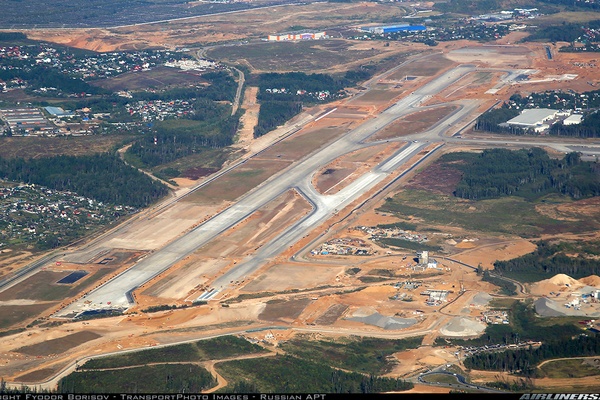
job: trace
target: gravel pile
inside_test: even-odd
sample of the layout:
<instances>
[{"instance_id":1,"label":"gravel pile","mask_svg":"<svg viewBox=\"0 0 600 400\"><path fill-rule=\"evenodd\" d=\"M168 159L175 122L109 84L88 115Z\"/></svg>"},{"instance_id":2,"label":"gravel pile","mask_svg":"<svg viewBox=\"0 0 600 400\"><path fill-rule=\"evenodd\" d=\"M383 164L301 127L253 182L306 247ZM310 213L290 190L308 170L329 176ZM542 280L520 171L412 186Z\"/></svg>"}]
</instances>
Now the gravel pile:
<instances>
[{"instance_id":1,"label":"gravel pile","mask_svg":"<svg viewBox=\"0 0 600 400\"><path fill-rule=\"evenodd\" d=\"M364 310L358 310L358 312L354 313L352 317L344 318L351 321L361 322L365 324L377 326L384 329L388 330L397 329L403 329L414 325L417 321L416 319L408 318L403 318L391 317L385 316L376 312L369 315L364 315Z\"/></svg>"},{"instance_id":2,"label":"gravel pile","mask_svg":"<svg viewBox=\"0 0 600 400\"><path fill-rule=\"evenodd\" d=\"M486 324L476 320L470 318L460 317L456 317L452 319L451 318L450 322L440 329L440 333L445 336L457 337L468 336L476 336L481 334L486 328Z\"/></svg>"}]
</instances>

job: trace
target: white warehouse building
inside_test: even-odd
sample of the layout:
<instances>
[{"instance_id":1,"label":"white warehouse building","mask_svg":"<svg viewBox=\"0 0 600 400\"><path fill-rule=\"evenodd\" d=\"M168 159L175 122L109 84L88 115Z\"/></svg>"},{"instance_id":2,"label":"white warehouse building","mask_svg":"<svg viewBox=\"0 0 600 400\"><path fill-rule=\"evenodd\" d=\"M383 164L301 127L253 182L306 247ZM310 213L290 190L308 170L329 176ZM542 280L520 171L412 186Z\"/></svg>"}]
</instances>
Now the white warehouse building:
<instances>
[{"instance_id":1,"label":"white warehouse building","mask_svg":"<svg viewBox=\"0 0 600 400\"><path fill-rule=\"evenodd\" d=\"M521 114L507 121L507 125L519 126L525 128L533 128L537 126L541 125L545 122L556 117L560 110L541 108L539 109L526 109L521 112Z\"/></svg>"}]
</instances>

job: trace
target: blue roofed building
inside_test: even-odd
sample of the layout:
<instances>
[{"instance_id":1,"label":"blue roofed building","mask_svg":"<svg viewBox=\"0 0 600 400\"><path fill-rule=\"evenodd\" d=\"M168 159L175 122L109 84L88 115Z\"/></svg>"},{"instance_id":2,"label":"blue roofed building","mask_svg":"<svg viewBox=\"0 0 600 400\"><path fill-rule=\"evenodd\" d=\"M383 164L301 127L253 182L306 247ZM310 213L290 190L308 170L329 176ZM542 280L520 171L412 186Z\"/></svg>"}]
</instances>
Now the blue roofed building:
<instances>
[{"instance_id":1,"label":"blue roofed building","mask_svg":"<svg viewBox=\"0 0 600 400\"><path fill-rule=\"evenodd\" d=\"M399 25L384 26L367 28L368 31L375 34L383 34L399 32L410 32L425 31L427 26L421 25L399 24Z\"/></svg>"},{"instance_id":2,"label":"blue roofed building","mask_svg":"<svg viewBox=\"0 0 600 400\"><path fill-rule=\"evenodd\" d=\"M69 117L74 116L74 113L70 111L66 111L62 108L60 107L56 107L49 106L45 107L46 112L55 117L61 118L62 117Z\"/></svg>"}]
</instances>

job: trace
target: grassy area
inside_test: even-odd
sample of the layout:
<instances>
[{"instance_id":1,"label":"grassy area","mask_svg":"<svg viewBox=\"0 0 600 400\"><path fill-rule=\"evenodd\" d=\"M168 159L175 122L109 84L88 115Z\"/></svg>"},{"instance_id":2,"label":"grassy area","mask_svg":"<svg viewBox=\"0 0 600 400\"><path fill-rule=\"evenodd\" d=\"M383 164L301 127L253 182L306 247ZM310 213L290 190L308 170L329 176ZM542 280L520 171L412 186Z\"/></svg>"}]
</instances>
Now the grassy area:
<instances>
[{"instance_id":1,"label":"grassy area","mask_svg":"<svg viewBox=\"0 0 600 400\"><path fill-rule=\"evenodd\" d=\"M62 393L198 393L216 385L216 380L206 369L197 365L187 364L166 364L164 365L154 365L103 371L93 371L75 372L60 380L58 386L58 391Z\"/></svg>"},{"instance_id":2,"label":"grassy area","mask_svg":"<svg viewBox=\"0 0 600 400\"><path fill-rule=\"evenodd\" d=\"M380 238L376 241L384 247L390 246L391 247L395 247L403 249L413 250L420 251L427 251L438 252L442 249L438 246L434 246L403 239L397 238Z\"/></svg>"},{"instance_id":3,"label":"grassy area","mask_svg":"<svg viewBox=\"0 0 600 400\"><path fill-rule=\"evenodd\" d=\"M214 172L220 169L227 160L232 156L232 152L230 148L220 148L216 149L206 149L199 153L184 157L166 164L161 165L151 169L152 173L158 173L166 169L174 169L180 172L181 177L197 178L201 177L208 172ZM210 171L198 171L203 168Z\"/></svg>"},{"instance_id":4,"label":"grassy area","mask_svg":"<svg viewBox=\"0 0 600 400\"><path fill-rule=\"evenodd\" d=\"M540 26L554 26L558 25L563 22L572 23L583 23L598 19L598 15L597 12L575 11L567 11L558 13L540 16L540 17L535 19L535 25Z\"/></svg>"},{"instance_id":5,"label":"grassy area","mask_svg":"<svg viewBox=\"0 0 600 400\"><path fill-rule=\"evenodd\" d=\"M513 305L514 303L518 301L517 299L509 298L494 298L490 301L489 305L491 309L510 309Z\"/></svg>"},{"instance_id":6,"label":"grassy area","mask_svg":"<svg viewBox=\"0 0 600 400\"><path fill-rule=\"evenodd\" d=\"M228 384L221 392L228 393L241 382L251 382L257 390L263 393L367 393L398 392L407 390L413 387L412 383L398 379L384 378L336 370L324 364L325 358L321 357L319 362L305 360L287 355L283 356L279 355L274 357L258 358L232 361L216 364L217 371L227 380Z\"/></svg>"},{"instance_id":7,"label":"grassy area","mask_svg":"<svg viewBox=\"0 0 600 400\"><path fill-rule=\"evenodd\" d=\"M536 237L543 233L554 233L574 231L580 232L597 229L594 223L583 221L575 221L557 220L541 214L536 209L536 203L527 201L521 198L509 197L476 201L472 201L435 193L423 190L405 189L386 199L385 203L378 211L395 214L398 218L411 216L433 225L455 226L474 231L496 234L507 234L525 237ZM563 201L569 202L568 198Z\"/></svg>"},{"instance_id":8,"label":"grassy area","mask_svg":"<svg viewBox=\"0 0 600 400\"><path fill-rule=\"evenodd\" d=\"M442 373L438 374L434 374L428 375L423 378L424 381L430 383L435 383L454 384L458 383L457 377L453 375L445 374L440 374Z\"/></svg>"},{"instance_id":9,"label":"grassy area","mask_svg":"<svg viewBox=\"0 0 600 400\"><path fill-rule=\"evenodd\" d=\"M4 291L0 296L0 300L21 299L29 299L43 301L59 301L75 295L87 287L98 281L113 270L109 268L101 268L90 274L71 285L57 284L55 283L70 273L66 271L59 272L45 271L40 271L19 284L12 287Z\"/></svg>"},{"instance_id":10,"label":"grassy area","mask_svg":"<svg viewBox=\"0 0 600 400\"><path fill-rule=\"evenodd\" d=\"M75 156L88 155L112 151L134 138L132 135L91 135L89 136L43 137L0 137L0 157L7 158L28 158L49 157L61 155L70 155Z\"/></svg>"},{"instance_id":11,"label":"grassy area","mask_svg":"<svg viewBox=\"0 0 600 400\"><path fill-rule=\"evenodd\" d=\"M288 353L306 360L317 362L325 362L331 367L369 374L381 375L391 371L395 362L387 357L396 352L419 347L422 341L423 337L416 337L405 339L390 340L373 338L363 338L315 340L300 336L296 338L281 344L281 348Z\"/></svg>"},{"instance_id":12,"label":"grassy area","mask_svg":"<svg viewBox=\"0 0 600 400\"><path fill-rule=\"evenodd\" d=\"M594 361L593 360L577 359L562 359L548 362L541 366L537 371L539 377L545 377L553 379L578 378L582 378L592 376L596 376L600 375L600 370L597 365L593 365Z\"/></svg>"},{"instance_id":13,"label":"grassy area","mask_svg":"<svg viewBox=\"0 0 600 400\"><path fill-rule=\"evenodd\" d=\"M122 90L136 91L137 90L144 90L148 88L159 89L168 88L174 86L188 86L206 82L201 77L191 74L183 72L176 68L172 68L163 66L159 66L148 71L138 71L125 73L118 76L91 82L91 84L114 92Z\"/></svg>"},{"instance_id":14,"label":"grassy area","mask_svg":"<svg viewBox=\"0 0 600 400\"><path fill-rule=\"evenodd\" d=\"M16 326L29 320L37 316L46 310L58 304L58 302L49 302L47 303L12 306L0 306L0 329L4 329ZM13 329L10 331L17 331L17 329Z\"/></svg>"},{"instance_id":15,"label":"grassy area","mask_svg":"<svg viewBox=\"0 0 600 400\"><path fill-rule=\"evenodd\" d=\"M210 204L219 203L224 200L230 201L235 199L253 189L273 175L290 164L286 162L266 160L250 160L243 165L226 174L221 178L192 193L183 200L183 201L204 204Z\"/></svg>"},{"instance_id":16,"label":"grassy area","mask_svg":"<svg viewBox=\"0 0 600 400\"><path fill-rule=\"evenodd\" d=\"M209 50L207 54L209 58L218 59L233 63L245 60L255 69L261 71L292 71L307 72L322 71L353 63L359 63L382 54L382 50L373 48L362 50L353 49L355 42L340 39L323 41L272 42L266 42L241 46L225 46Z\"/></svg>"},{"instance_id":17,"label":"grassy area","mask_svg":"<svg viewBox=\"0 0 600 400\"><path fill-rule=\"evenodd\" d=\"M194 362L231 357L248 354L254 354L264 352L262 347L252 344L245 340L234 336L228 336L213 339L159 348L151 349L120 355L93 359L85 363L81 368L84 369L98 369L135 366L153 363L172 362Z\"/></svg>"}]
</instances>

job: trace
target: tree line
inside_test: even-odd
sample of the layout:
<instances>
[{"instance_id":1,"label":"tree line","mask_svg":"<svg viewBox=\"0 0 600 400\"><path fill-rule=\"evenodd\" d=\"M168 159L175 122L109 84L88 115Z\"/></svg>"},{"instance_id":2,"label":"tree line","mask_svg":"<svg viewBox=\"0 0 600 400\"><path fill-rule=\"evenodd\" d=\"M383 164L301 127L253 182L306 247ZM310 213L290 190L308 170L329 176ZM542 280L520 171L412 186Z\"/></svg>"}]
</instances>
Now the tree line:
<instances>
[{"instance_id":1,"label":"tree line","mask_svg":"<svg viewBox=\"0 0 600 400\"><path fill-rule=\"evenodd\" d=\"M470 339L440 339L435 344L442 345L450 343L454 345L468 347L474 346L479 347L492 344L516 344L521 342L534 341L553 341L569 339L581 333L581 329L570 322L558 324L560 323L549 324L546 320L541 319L536 313L531 299L526 301L515 301L507 310L509 317L509 324L491 324L487 326L484 334L478 337Z\"/></svg>"},{"instance_id":2,"label":"tree line","mask_svg":"<svg viewBox=\"0 0 600 400\"><path fill-rule=\"evenodd\" d=\"M278 126L281 125L302 111L302 102L286 101L265 101L260 104L260 109L257 124L254 129L254 137L257 138L274 129Z\"/></svg>"},{"instance_id":3,"label":"tree line","mask_svg":"<svg viewBox=\"0 0 600 400\"><path fill-rule=\"evenodd\" d=\"M600 113L596 110L584 113L583 121L579 124L571 125L565 125L561 122L558 122L553 125L550 130L550 135L566 136L586 138L593 138L600 137Z\"/></svg>"},{"instance_id":4,"label":"tree line","mask_svg":"<svg viewBox=\"0 0 600 400\"><path fill-rule=\"evenodd\" d=\"M350 70L340 77L324 74L308 74L301 72L277 73L266 73L250 78L250 84L255 84L260 88L256 98L260 101L258 122L254 129L254 137L259 137L281 125L302 111L303 103L327 102L344 95L344 89L371 77L374 71L369 66L355 70ZM331 95L321 100L317 100L315 93L328 91ZM285 92L280 91L285 88Z\"/></svg>"},{"instance_id":5,"label":"tree line","mask_svg":"<svg viewBox=\"0 0 600 400\"><path fill-rule=\"evenodd\" d=\"M536 366L543 361L558 358L596 356L600 354L600 336L593 334L587 335L579 335L573 339L569 338L565 338L560 340L546 342L537 348L530 347L525 349L509 350L501 352L486 352L477 354L467 358L463 361L466 368L472 369L498 371L502 371L527 376L531 376L535 375Z\"/></svg>"},{"instance_id":6,"label":"tree line","mask_svg":"<svg viewBox=\"0 0 600 400\"><path fill-rule=\"evenodd\" d=\"M128 166L115 154L96 154L83 156L72 156L62 155L48 158L30 159L17 158L13 159L0 158L0 176L4 179L17 182L38 184L55 190L68 191L109 204L145 207L167 194L168 190L165 185L150 178L138 170Z\"/></svg>"},{"instance_id":7,"label":"tree line","mask_svg":"<svg viewBox=\"0 0 600 400\"><path fill-rule=\"evenodd\" d=\"M149 133L134 142L132 146L127 150L127 154L134 157L146 166L152 167L168 163L186 156L201 152L206 149L223 148L232 145L238 127L241 111L231 116L231 106L219 103L223 101L233 102L235 96L237 85L233 79L227 72L220 71L202 75L212 83L206 88L184 88L174 89L158 94L148 93L138 94L136 99L154 100L161 99L188 99L193 102L193 112L184 118L176 119L172 118L161 121L154 122L149 129Z\"/></svg>"},{"instance_id":8,"label":"tree line","mask_svg":"<svg viewBox=\"0 0 600 400\"><path fill-rule=\"evenodd\" d=\"M33 89L44 87L52 87L65 94L77 94L81 93L96 94L107 94L106 90L89 84L81 79L75 79L53 68L44 66L36 66L31 67L27 67L11 69L0 69L0 80L9 81L16 78L19 78L27 82L28 86L26 92L31 93ZM23 64L19 60L12 63ZM56 92L51 95L56 97Z\"/></svg>"},{"instance_id":9,"label":"tree line","mask_svg":"<svg viewBox=\"0 0 600 400\"><path fill-rule=\"evenodd\" d=\"M486 149L477 157L459 166L463 173L462 179L457 185L454 192L455 196L468 199L475 200L494 198L505 196L517 196L529 199L538 198L549 193L557 193L578 199L600 195L600 168L596 163L583 162L579 153L575 152L567 154L561 159L551 159L543 149L537 148L532 148L513 151L505 149Z\"/></svg>"},{"instance_id":10,"label":"tree line","mask_svg":"<svg viewBox=\"0 0 600 400\"><path fill-rule=\"evenodd\" d=\"M223 148L233 144L239 121L239 112L235 115L219 118L212 118L207 121L181 120L170 120L158 122L153 126L152 133L145 135L134 143L127 151L127 155L132 155L141 161L144 165L152 167L168 163L186 156L201 152L206 149Z\"/></svg>"},{"instance_id":11,"label":"tree line","mask_svg":"<svg viewBox=\"0 0 600 400\"><path fill-rule=\"evenodd\" d=\"M499 108L489 110L481 115L476 121L474 129L477 130L498 133L524 134L524 130L518 127L504 127L499 125L519 115L518 109L508 108L506 104L503 104L503 106Z\"/></svg>"},{"instance_id":12,"label":"tree line","mask_svg":"<svg viewBox=\"0 0 600 400\"><path fill-rule=\"evenodd\" d=\"M600 261L592 257L585 257L581 255L577 257L571 257L566 254L565 243L554 244L543 240L536 242L537 247L534 252L506 261L496 261L494 264L494 270L498 273L509 276L513 275L517 276L524 273L528 275L537 277L538 281L557 274L565 274L577 279L592 275L600 275Z\"/></svg>"},{"instance_id":13,"label":"tree line","mask_svg":"<svg viewBox=\"0 0 600 400\"><path fill-rule=\"evenodd\" d=\"M224 362L219 364L217 369L227 380L232 382L231 387L259 390L264 393L302 393L308 391L318 393L377 393L408 390L414 387L413 383L402 379L363 374L335 369L321 362L314 362L288 355L277 355L272 357L245 359ZM241 384L240 376L246 377L246 382L252 382L253 386Z\"/></svg>"}]
</instances>

